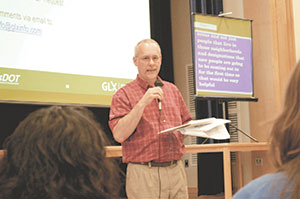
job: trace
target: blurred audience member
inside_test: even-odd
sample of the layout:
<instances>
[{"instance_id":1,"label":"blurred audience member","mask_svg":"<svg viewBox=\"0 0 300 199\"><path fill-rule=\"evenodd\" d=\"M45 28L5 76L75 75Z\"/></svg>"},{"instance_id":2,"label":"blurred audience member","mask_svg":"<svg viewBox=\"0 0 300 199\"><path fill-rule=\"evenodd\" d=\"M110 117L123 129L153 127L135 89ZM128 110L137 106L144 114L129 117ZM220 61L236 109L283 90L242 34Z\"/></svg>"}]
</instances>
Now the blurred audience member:
<instances>
[{"instance_id":1,"label":"blurred audience member","mask_svg":"<svg viewBox=\"0 0 300 199\"><path fill-rule=\"evenodd\" d=\"M119 190L119 169L114 160L106 157L106 152L104 146L109 144L105 134L101 129L98 123L94 120L92 112L85 108L77 107L70 107L52 106L47 108L43 108L33 112L19 124L11 136L6 139L4 143L5 155L0 161L0 198L11 199L105 199L118 198Z\"/></svg>"}]
</instances>

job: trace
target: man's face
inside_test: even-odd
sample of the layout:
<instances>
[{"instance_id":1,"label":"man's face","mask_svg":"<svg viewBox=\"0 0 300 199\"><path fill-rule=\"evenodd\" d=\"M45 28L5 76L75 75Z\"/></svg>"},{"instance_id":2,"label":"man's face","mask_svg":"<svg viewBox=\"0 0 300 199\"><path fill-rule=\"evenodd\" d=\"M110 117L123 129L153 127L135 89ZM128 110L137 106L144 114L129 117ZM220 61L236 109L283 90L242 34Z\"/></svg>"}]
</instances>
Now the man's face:
<instances>
[{"instance_id":1,"label":"man's face","mask_svg":"<svg viewBox=\"0 0 300 199\"><path fill-rule=\"evenodd\" d=\"M161 56L160 47L155 43L141 43L138 47L137 54L133 59L134 63L137 67L138 69L139 77L145 81L149 83L147 84L153 85L157 78L157 76L160 70L161 64Z\"/></svg>"}]
</instances>

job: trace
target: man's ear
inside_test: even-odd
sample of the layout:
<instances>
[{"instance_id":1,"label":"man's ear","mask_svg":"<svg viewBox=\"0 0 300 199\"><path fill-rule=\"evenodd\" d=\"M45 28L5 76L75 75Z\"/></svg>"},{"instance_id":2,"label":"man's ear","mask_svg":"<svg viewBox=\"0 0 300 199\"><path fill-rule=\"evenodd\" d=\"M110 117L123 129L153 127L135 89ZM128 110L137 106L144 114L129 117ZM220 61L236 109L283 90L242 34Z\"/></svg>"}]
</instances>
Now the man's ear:
<instances>
[{"instance_id":1,"label":"man's ear","mask_svg":"<svg viewBox=\"0 0 300 199\"><path fill-rule=\"evenodd\" d=\"M134 65L137 66L137 57L135 55L133 58Z\"/></svg>"}]
</instances>

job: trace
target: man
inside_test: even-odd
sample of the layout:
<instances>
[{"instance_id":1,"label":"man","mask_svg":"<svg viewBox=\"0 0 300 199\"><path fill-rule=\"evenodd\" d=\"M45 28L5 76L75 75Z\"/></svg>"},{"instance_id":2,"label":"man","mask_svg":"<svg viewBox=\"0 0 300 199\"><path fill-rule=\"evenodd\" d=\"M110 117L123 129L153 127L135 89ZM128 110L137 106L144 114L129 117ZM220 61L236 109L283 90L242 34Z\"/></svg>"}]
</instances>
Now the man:
<instances>
[{"instance_id":1,"label":"man","mask_svg":"<svg viewBox=\"0 0 300 199\"><path fill-rule=\"evenodd\" d=\"M175 85L162 80L158 75L161 65L162 60L160 47L158 43L151 39L146 39L139 42L135 48L135 54L133 61L138 70L138 74L135 80L134 80L118 90L113 97L110 112L110 117L109 124L115 140L122 144L123 162L128 163L126 181L126 192L129 199L164 199L162 198L183 199L188 198L187 184L185 171L182 163L180 159L185 152L183 141L184 137L179 131L169 133L157 134L162 130L180 125L191 120L190 115L179 91ZM155 86L156 81L160 82L161 86ZM161 102L161 110L159 105Z\"/></svg>"}]
</instances>

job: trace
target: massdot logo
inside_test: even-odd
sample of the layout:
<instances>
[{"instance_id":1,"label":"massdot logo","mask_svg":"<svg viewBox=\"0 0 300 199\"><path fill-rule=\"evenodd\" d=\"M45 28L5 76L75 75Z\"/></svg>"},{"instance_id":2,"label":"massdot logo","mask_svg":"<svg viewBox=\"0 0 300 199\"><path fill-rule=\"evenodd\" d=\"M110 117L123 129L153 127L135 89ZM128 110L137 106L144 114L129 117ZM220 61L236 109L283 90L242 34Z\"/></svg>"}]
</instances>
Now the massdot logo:
<instances>
[{"instance_id":1,"label":"massdot logo","mask_svg":"<svg viewBox=\"0 0 300 199\"><path fill-rule=\"evenodd\" d=\"M102 82L102 90L105 91L111 92L115 92L120 88L126 84L122 83L121 83L110 81L106 82Z\"/></svg>"},{"instance_id":2,"label":"massdot logo","mask_svg":"<svg viewBox=\"0 0 300 199\"><path fill-rule=\"evenodd\" d=\"M0 84L12 84L19 85L19 82L21 75L13 74L0 74Z\"/></svg>"}]
</instances>

